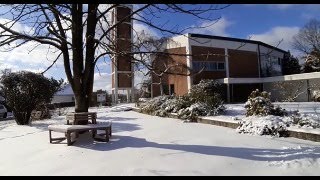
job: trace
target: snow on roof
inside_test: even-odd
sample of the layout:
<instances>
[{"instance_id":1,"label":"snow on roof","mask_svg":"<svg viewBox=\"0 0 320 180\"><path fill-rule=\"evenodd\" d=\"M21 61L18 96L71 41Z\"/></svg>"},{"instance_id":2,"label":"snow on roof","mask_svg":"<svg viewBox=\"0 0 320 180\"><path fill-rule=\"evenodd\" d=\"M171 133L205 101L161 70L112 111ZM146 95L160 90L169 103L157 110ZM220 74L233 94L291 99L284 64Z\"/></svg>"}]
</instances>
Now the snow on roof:
<instances>
[{"instance_id":1,"label":"snow on roof","mask_svg":"<svg viewBox=\"0 0 320 180\"><path fill-rule=\"evenodd\" d=\"M70 84L65 85L60 91L58 91L55 95L65 96L68 95L74 95L73 91Z\"/></svg>"}]
</instances>

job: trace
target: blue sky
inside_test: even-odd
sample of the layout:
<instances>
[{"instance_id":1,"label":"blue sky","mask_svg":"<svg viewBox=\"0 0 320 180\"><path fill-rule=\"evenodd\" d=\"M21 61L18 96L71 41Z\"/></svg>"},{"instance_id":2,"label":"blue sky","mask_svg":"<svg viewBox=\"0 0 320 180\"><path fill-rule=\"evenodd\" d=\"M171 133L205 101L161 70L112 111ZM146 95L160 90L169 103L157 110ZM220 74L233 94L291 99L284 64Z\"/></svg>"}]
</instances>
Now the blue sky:
<instances>
[{"instance_id":1,"label":"blue sky","mask_svg":"<svg viewBox=\"0 0 320 180\"><path fill-rule=\"evenodd\" d=\"M210 27L202 29L194 29L189 32L215 35L257 40L262 41L271 45L275 45L283 38L283 42L278 46L285 50L290 50L295 54L299 55L292 49L291 45L292 37L298 32L300 28L312 18L316 18L320 19L320 5L291 5L278 4L276 5L257 5L251 4L247 5L241 4L237 4L229 6L225 9L213 12L213 17L222 17L219 21ZM9 68L16 70L23 70L40 71L46 68L54 58L50 53L46 58L47 50L43 47L29 53L28 47L23 47L8 53L0 52L0 69ZM208 23L188 16L174 14L163 14L157 21L162 22L168 21L167 27L172 27L176 25L182 28L185 27L194 27ZM98 63L101 74L100 75L96 69L94 89L111 89L110 64L100 61ZM53 76L58 79L66 77L60 60L53 68L46 73L46 76ZM139 31L143 30L149 34L160 36L160 34L144 25L136 24L133 26ZM0 21L5 18L0 16ZM138 4L133 7L139 7ZM140 75L137 79L141 79Z\"/></svg>"}]
</instances>

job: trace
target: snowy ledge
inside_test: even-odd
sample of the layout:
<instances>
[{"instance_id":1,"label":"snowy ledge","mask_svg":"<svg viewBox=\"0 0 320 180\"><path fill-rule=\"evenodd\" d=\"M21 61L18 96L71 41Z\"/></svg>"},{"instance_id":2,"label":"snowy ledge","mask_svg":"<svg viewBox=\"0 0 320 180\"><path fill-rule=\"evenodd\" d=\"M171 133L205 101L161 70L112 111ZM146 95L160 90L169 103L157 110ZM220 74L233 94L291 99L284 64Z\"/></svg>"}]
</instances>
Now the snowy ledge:
<instances>
[{"instance_id":1,"label":"snowy ledge","mask_svg":"<svg viewBox=\"0 0 320 180\"><path fill-rule=\"evenodd\" d=\"M292 137L300 139L309 140L313 141L320 142L320 131L315 129L309 129L301 128L293 126L294 127L288 127L287 130L288 128L289 137ZM197 122L199 123L208 124L226 127L236 129L241 121L242 120L234 120L231 118L225 118L225 119L220 116L215 117L213 116L209 117L199 117ZM178 119L176 113L172 113L168 116L171 118L175 118ZM139 113L142 113L138 107L133 107L132 110Z\"/></svg>"},{"instance_id":2,"label":"snowy ledge","mask_svg":"<svg viewBox=\"0 0 320 180\"><path fill-rule=\"evenodd\" d=\"M202 123L207 124L216 125L220 126L227 127L235 129L239 126L239 123L240 121L237 122L232 120L232 121L230 120L216 119L213 117L199 117L197 121L198 123Z\"/></svg>"},{"instance_id":3,"label":"snowy ledge","mask_svg":"<svg viewBox=\"0 0 320 180\"><path fill-rule=\"evenodd\" d=\"M314 128L310 129L312 128L308 129L304 128L300 128L296 126L292 126L287 128L289 131L293 131L297 132L306 133L320 135L320 130L318 129L312 129Z\"/></svg>"}]
</instances>

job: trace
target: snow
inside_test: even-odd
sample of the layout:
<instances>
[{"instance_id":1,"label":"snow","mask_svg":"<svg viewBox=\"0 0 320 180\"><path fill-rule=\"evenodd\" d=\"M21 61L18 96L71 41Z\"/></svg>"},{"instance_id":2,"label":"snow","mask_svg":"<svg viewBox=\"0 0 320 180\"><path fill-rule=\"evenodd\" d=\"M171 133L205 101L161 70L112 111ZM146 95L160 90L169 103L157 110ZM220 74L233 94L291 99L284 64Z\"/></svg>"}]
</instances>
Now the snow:
<instances>
[{"instance_id":1,"label":"snow","mask_svg":"<svg viewBox=\"0 0 320 180\"><path fill-rule=\"evenodd\" d=\"M201 117L201 118L209 120L221 121L225 122L238 123L243 121L254 122L253 124L257 126L262 127L267 124L272 125L272 121L275 126L286 124L290 124L290 127L287 128L287 130L292 130L296 131L316 134L320 134L320 128L315 129L307 125L301 126L297 124L291 124L292 119L286 117L270 116L258 117L260 116L246 117L245 114L246 111L243 104L225 104L226 109L223 115L205 117ZM293 112L298 110L301 115L302 119L309 122L309 123L314 125L315 127L320 124L320 102L293 102L287 103L289 102L282 103L278 102L274 103L275 107L279 105L281 107L285 109L290 112ZM258 131L252 131L252 134L259 134ZM250 126L249 128L254 126Z\"/></svg>"},{"instance_id":2,"label":"snow","mask_svg":"<svg viewBox=\"0 0 320 180\"><path fill-rule=\"evenodd\" d=\"M213 116L201 117L201 118L210 120L222 121L227 122L236 123L238 122L234 120L239 120L245 117L245 111L244 104L228 104L224 105L226 109L225 108L225 112L221 115Z\"/></svg>"},{"instance_id":3,"label":"snow","mask_svg":"<svg viewBox=\"0 0 320 180\"><path fill-rule=\"evenodd\" d=\"M287 125L289 121L290 117L283 117L277 116L270 115L266 116L250 116L242 119L243 123L236 129L237 132L242 133L247 133L255 135L271 135L280 136L279 132L280 133L281 133L287 130Z\"/></svg>"},{"instance_id":4,"label":"snow","mask_svg":"<svg viewBox=\"0 0 320 180\"><path fill-rule=\"evenodd\" d=\"M113 121L113 135L108 143L93 141L89 134L82 134L73 146L67 146L64 142L60 144L49 144L47 125L65 123L64 116L57 116L49 120L33 122L32 126L19 126L13 123L4 125L0 124L0 168L0 175L320 175L319 169L320 165L320 143L291 138L276 138L264 136L251 136L244 134L238 134L234 129L198 123L184 123L180 120L146 115L131 111L123 111L125 104L120 107L106 108L93 108L89 111L97 111L99 121ZM54 138L63 134L61 133L53 133Z\"/></svg>"}]
</instances>

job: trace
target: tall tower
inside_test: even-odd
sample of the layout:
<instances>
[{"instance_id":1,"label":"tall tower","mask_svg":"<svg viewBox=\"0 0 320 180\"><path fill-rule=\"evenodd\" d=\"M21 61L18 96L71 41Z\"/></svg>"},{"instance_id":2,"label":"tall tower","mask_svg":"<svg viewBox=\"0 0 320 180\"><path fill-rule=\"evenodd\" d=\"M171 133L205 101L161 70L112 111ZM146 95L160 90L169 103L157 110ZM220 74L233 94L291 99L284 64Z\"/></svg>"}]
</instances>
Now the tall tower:
<instances>
[{"instance_id":1,"label":"tall tower","mask_svg":"<svg viewBox=\"0 0 320 180\"><path fill-rule=\"evenodd\" d=\"M127 96L127 102L133 101L134 97L134 67L132 63L133 56L131 55L125 54L125 52L132 52L132 45L133 39L132 41L133 36L132 21L131 17L127 17L132 13L133 5L119 5L113 9L112 14L112 24L116 24L120 21L125 20L117 25L112 32L111 38L112 37L115 47L116 54L111 57L112 63L111 62L112 70L112 99L113 103L118 103L119 95L119 91L126 92Z\"/></svg>"}]
</instances>

